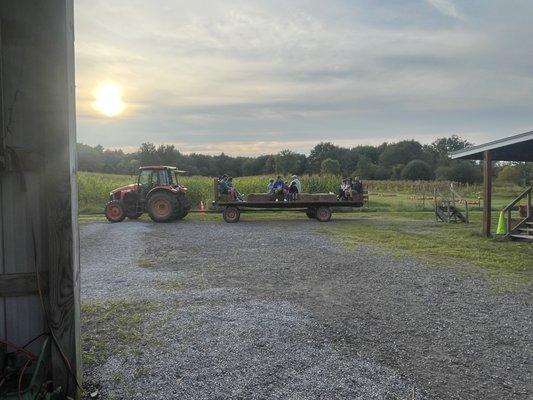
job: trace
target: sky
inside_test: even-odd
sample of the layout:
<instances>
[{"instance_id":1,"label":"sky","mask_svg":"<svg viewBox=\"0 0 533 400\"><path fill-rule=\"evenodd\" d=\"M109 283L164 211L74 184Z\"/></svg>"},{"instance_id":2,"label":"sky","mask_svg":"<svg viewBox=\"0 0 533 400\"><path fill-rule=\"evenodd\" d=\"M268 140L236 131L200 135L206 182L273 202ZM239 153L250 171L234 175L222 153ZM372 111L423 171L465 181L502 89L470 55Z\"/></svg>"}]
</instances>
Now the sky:
<instances>
[{"instance_id":1,"label":"sky","mask_svg":"<svg viewBox=\"0 0 533 400\"><path fill-rule=\"evenodd\" d=\"M411 139L430 144L435 138L457 134L475 144L533 129L533 1L527 0L310 0L306 1L248 0L191 1L173 0L75 0L77 115L78 142L133 151L143 142L173 144L184 153L251 155L274 153L286 148L306 154L319 141L329 141L345 147ZM108 116L95 109L95 92L105 82L112 83L124 102L118 115Z\"/></svg>"}]
</instances>

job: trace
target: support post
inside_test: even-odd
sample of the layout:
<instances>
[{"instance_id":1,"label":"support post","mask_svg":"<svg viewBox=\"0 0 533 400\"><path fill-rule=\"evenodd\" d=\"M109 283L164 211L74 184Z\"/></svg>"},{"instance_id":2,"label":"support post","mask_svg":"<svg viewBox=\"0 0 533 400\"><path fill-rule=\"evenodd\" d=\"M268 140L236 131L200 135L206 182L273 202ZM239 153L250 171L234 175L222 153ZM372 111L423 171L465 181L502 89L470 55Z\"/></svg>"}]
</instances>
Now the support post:
<instances>
[{"instance_id":1,"label":"support post","mask_svg":"<svg viewBox=\"0 0 533 400\"><path fill-rule=\"evenodd\" d=\"M492 153L488 150L484 152L483 177L483 190L484 196L483 219L483 235L487 237L491 237L491 207L492 185Z\"/></svg>"}]
</instances>

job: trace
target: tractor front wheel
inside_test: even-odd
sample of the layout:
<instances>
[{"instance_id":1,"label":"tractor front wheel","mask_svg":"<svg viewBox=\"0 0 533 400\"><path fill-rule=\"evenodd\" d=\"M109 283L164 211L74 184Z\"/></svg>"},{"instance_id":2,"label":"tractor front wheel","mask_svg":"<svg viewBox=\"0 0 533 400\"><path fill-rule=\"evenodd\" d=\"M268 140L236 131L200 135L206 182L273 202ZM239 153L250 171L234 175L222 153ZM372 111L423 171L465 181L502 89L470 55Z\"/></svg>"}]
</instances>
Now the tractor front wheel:
<instances>
[{"instance_id":1,"label":"tractor front wheel","mask_svg":"<svg viewBox=\"0 0 533 400\"><path fill-rule=\"evenodd\" d=\"M176 219L180 211L178 202L175 196L169 193L164 192L160 192L152 195L148 201L148 205L147 209L151 219L155 222L168 222Z\"/></svg>"},{"instance_id":2,"label":"tractor front wheel","mask_svg":"<svg viewBox=\"0 0 533 400\"><path fill-rule=\"evenodd\" d=\"M126 217L122 204L117 200L112 200L107 203L105 209L105 215L108 221L113 223L118 222L122 222L125 218Z\"/></svg>"}]
</instances>

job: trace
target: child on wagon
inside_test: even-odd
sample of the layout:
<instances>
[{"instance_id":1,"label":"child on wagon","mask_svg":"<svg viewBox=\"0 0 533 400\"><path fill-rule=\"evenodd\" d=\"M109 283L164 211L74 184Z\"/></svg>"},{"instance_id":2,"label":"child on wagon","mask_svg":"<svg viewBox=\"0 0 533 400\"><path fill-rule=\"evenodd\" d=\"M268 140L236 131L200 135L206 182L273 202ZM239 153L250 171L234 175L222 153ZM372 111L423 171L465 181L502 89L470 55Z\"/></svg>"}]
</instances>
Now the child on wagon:
<instances>
[{"instance_id":1,"label":"child on wagon","mask_svg":"<svg viewBox=\"0 0 533 400\"><path fill-rule=\"evenodd\" d=\"M292 179L289 185L288 196L289 201L293 201L298 199L298 195L301 191L301 184L297 176L295 175L294 175L290 178Z\"/></svg>"}]
</instances>

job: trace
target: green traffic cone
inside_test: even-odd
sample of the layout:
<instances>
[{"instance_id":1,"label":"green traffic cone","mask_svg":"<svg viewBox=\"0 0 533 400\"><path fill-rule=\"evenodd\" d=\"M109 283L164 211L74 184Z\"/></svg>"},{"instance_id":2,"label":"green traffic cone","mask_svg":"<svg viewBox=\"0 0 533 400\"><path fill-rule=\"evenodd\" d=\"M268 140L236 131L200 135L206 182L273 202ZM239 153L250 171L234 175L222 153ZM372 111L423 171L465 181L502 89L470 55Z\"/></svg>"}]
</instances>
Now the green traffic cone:
<instances>
[{"instance_id":1,"label":"green traffic cone","mask_svg":"<svg viewBox=\"0 0 533 400\"><path fill-rule=\"evenodd\" d=\"M507 232L505 216L503 211L500 212L500 213L498 225L496 234L499 235L505 235Z\"/></svg>"}]
</instances>

